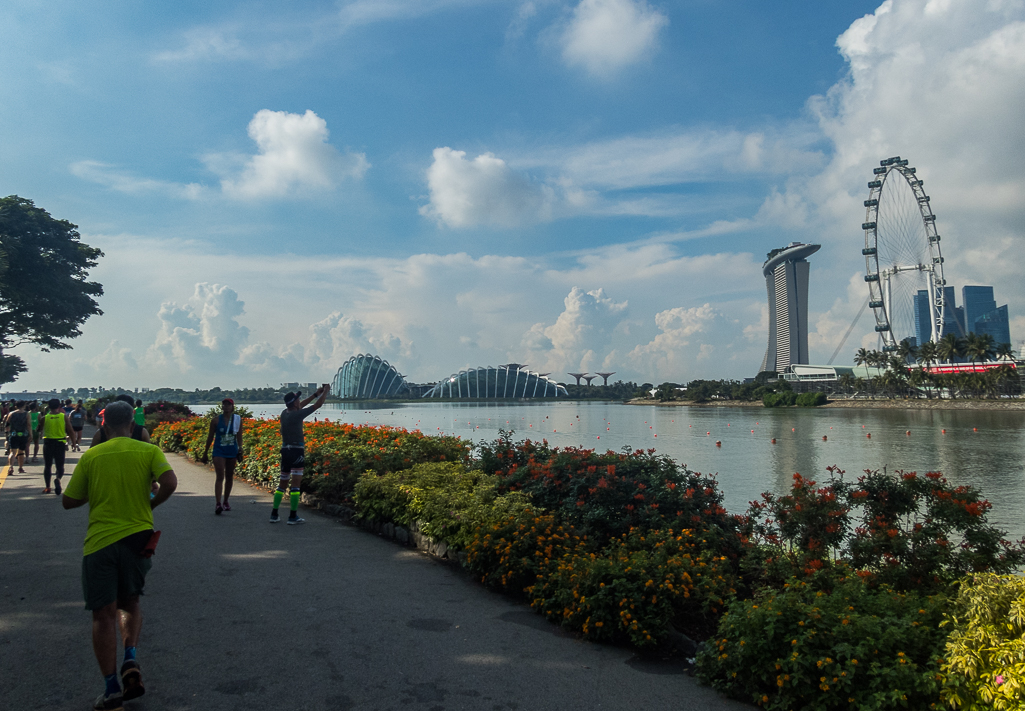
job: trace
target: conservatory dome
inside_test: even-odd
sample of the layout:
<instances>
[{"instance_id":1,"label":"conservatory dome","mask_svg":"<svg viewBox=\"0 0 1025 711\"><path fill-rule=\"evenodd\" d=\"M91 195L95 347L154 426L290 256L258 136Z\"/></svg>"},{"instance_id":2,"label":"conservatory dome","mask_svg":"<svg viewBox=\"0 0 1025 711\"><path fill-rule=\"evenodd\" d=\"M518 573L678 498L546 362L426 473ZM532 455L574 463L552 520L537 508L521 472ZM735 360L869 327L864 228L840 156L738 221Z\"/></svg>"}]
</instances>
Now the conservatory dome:
<instances>
[{"instance_id":1,"label":"conservatory dome","mask_svg":"<svg viewBox=\"0 0 1025 711\"><path fill-rule=\"evenodd\" d=\"M492 366L474 368L462 371L440 381L422 397L427 398L533 398L568 396L565 387L557 383L545 374L536 373L519 364L509 364L496 367Z\"/></svg>"},{"instance_id":2,"label":"conservatory dome","mask_svg":"<svg viewBox=\"0 0 1025 711\"><path fill-rule=\"evenodd\" d=\"M332 386L332 391L342 399L365 399L409 397L409 388L404 378L394 367L378 356L369 354L359 354L348 359L337 371Z\"/></svg>"}]
</instances>

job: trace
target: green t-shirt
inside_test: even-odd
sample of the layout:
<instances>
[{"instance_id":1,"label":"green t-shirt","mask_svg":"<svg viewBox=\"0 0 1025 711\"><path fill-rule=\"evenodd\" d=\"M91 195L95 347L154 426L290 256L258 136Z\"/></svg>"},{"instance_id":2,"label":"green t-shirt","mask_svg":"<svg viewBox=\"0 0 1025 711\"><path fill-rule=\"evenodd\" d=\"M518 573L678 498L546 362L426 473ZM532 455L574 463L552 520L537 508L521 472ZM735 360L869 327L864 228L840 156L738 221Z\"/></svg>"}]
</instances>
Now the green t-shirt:
<instances>
[{"instance_id":1,"label":"green t-shirt","mask_svg":"<svg viewBox=\"0 0 1025 711\"><path fill-rule=\"evenodd\" d=\"M89 522L82 555L89 555L129 535L154 528L150 501L151 483L171 468L158 446L124 437L118 437L91 448L83 453L64 492L69 498L89 501Z\"/></svg>"},{"instance_id":2,"label":"green t-shirt","mask_svg":"<svg viewBox=\"0 0 1025 711\"><path fill-rule=\"evenodd\" d=\"M134 409L134 421L136 425L143 426L145 423L145 414L144 407L141 406Z\"/></svg>"}]
</instances>

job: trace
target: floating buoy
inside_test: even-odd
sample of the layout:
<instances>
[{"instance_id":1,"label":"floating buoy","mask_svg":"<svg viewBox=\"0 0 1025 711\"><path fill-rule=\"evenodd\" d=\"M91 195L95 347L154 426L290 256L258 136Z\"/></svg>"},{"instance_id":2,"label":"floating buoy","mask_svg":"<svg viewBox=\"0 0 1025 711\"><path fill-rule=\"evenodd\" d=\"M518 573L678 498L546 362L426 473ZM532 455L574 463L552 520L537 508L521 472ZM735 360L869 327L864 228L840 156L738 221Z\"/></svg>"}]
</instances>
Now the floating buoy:
<instances>
[{"instance_id":1,"label":"floating buoy","mask_svg":"<svg viewBox=\"0 0 1025 711\"><path fill-rule=\"evenodd\" d=\"M716 446L719 447L721 447L721 441L716 440Z\"/></svg>"},{"instance_id":2,"label":"floating buoy","mask_svg":"<svg viewBox=\"0 0 1025 711\"><path fill-rule=\"evenodd\" d=\"M973 432L977 432L978 431L977 428L973 428Z\"/></svg>"},{"instance_id":3,"label":"floating buoy","mask_svg":"<svg viewBox=\"0 0 1025 711\"><path fill-rule=\"evenodd\" d=\"M657 434L655 434L654 437L657 438Z\"/></svg>"},{"instance_id":4,"label":"floating buoy","mask_svg":"<svg viewBox=\"0 0 1025 711\"><path fill-rule=\"evenodd\" d=\"M795 428L792 428L792 432L795 432Z\"/></svg>"},{"instance_id":5,"label":"floating buoy","mask_svg":"<svg viewBox=\"0 0 1025 711\"><path fill-rule=\"evenodd\" d=\"M910 430L907 430L905 434L907 435L905 436L910 436L911 433Z\"/></svg>"},{"instance_id":6,"label":"floating buoy","mask_svg":"<svg viewBox=\"0 0 1025 711\"><path fill-rule=\"evenodd\" d=\"M752 428L751 433L754 433L754 431Z\"/></svg>"},{"instance_id":7,"label":"floating buoy","mask_svg":"<svg viewBox=\"0 0 1025 711\"><path fill-rule=\"evenodd\" d=\"M942 429L941 432L943 434L947 433L946 432L946 429Z\"/></svg>"},{"instance_id":8,"label":"floating buoy","mask_svg":"<svg viewBox=\"0 0 1025 711\"><path fill-rule=\"evenodd\" d=\"M867 438L871 438L871 433L867 433Z\"/></svg>"},{"instance_id":9,"label":"floating buoy","mask_svg":"<svg viewBox=\"0 0 1025 711\"><path fill-rule=\"evenodd\" d=\"M710 431L709 431L705 433L707 434L705 435L710 435Z\"/></svg>"},{"instance_id":10,"label":"floating buoy","mask_svg":"<svg viewBox=\"0 0 1025 711\"><path fill-rule=\"evenodd\" d=\"M772 438L771 441L772 444L776 444L776 438Z\"/></svg>"},{"instance_id":11,"label":"floating buoy","mask_svg":"<svg viewBox=\"0 0 1025 711\"><path fill-rule=\"evenodd\" d=\"M823 435L822 439L823 441L827 441L827 436L825 435Z\"/></svg>"}]
</instances>

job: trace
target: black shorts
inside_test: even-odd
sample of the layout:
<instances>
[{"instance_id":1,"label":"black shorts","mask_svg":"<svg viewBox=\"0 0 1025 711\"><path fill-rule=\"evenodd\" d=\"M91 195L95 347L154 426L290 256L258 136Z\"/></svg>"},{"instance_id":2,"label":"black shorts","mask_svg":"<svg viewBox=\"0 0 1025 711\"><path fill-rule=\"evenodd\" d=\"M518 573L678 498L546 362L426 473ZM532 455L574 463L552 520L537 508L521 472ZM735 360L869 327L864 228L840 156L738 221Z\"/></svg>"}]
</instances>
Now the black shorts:
<instances>
[{"instance_id":1,"label":"black shorts","mask_svg":"<svg viewBox=\"0 0 1025 711\"><path fill-rule=\"evenodd\" d=\"M304 457L304 452L303 448L281 447L281 474L282 478L290 476L293 470L300 470L304 469L305 462Z\"/></svg>"},{"instance_id":2,"label":"black shorts","mask_svg":"<svg viewBox=\"0 0 1025 711\"><path fill-rule=\"evenodd\" d=\"M86 610L98 610L116 601L121 608L133 598L142 594L145 583L145 577L152 565L151 559L139 555L152 535L152 529L130 535L83 558L82 569L82 583Z\"/></svg>"},{"instance_id":3,"label":"black shorts","mask_svg":"<svg viewBox=\"0 0 1025 711\"><path fill-rule=\"evenodd\" d=\"M27 450L28 442L28 437L26 433L25 435L11 435L8 441L9 447L12 451L23 451Z\"/></svg>"},{"instance_id":4,"label":"black shorts","mask_svg":"<svg viewBox=\"0 0 1025 711\"><path fill-rule=\"evenodd\" d=\"M84 427L82 426L78 426L72 425L72 429L77 432L79 432L83 431Z\"/></svg>"}]
</instances>

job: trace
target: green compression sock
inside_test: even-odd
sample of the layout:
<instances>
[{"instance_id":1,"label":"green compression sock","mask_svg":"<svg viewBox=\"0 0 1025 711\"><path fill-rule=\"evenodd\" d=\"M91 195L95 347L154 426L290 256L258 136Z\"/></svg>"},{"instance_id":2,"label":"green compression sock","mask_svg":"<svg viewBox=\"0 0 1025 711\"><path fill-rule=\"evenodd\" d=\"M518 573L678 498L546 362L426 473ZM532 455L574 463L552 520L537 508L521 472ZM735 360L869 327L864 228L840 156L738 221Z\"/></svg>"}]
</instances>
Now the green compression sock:
<instances>
[{"instance_id":1,"label":"green compression sock","mask_svg":"<svg viewBox=\"0 0 1025 711\"><path fill-rule=\"evenodd\" d=\"M293 514L297 511L300 499L300 493L297 489L290 492L290 510Z\"/></svg>"},{"instance_id":2,"label":"green compression sock","mask_svg":"<svg viewBox=\"0 0 1025 711\"><path fill-rule=\"evenodd\" d=\"M274 492L274 503L273 507L276 511L278 509L283 498L284 492L279 490Z\"/></svg>"}]
</instances>

